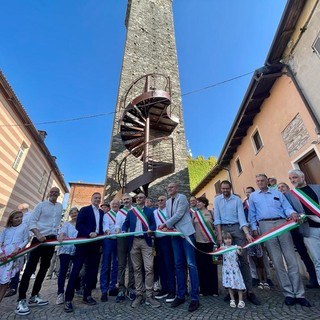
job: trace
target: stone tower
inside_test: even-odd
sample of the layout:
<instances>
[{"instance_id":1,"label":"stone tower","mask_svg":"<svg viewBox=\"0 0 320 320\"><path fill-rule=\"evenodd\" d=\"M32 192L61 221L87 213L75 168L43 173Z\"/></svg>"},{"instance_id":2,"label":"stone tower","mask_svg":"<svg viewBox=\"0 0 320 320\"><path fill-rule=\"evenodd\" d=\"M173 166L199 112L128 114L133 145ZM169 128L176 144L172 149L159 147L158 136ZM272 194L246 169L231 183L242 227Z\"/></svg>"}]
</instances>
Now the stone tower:
<instances>
[{"instance_id":1,"label":"stone tower","mask_svg":"<svg viewBox=\"0 0 320 320\"><path fill-rule=\"evenodd\" d=\"M172 0L128 0L125 23L127 31L123 61L116 108L113 125L105 185L105 199L110 200L115 196L120 197L122 192L135 192L143 191L154 198L160 194L166 194L166 187L169 182L179 182L179 190L188 195L190 191L187 164L187 155L178 68L172 10Z\"/></svg>"}]
</instances>

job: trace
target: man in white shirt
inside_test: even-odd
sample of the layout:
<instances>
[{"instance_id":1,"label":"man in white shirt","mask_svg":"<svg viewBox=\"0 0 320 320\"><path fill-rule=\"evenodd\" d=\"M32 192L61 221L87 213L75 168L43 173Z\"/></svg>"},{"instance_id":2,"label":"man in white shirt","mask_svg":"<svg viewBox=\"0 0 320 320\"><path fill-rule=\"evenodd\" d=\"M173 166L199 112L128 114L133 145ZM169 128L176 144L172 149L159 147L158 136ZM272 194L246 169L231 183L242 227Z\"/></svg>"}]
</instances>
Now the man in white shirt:
<instances>
[{"instance_id":1,"label":"man in white shirt","mask_svg":"<svg viewBox=\"0 0 320 320\"><path fill-rule=\"evenodd\" d=\"M116 286L117 282L118 267L117 248L117 240L114 236L114 238L108 238L103 240L102 243L103 254L101 266L100 277L101 301L104 302L108 301L108 292L110 296L117 296L118 290ZM120 206L120 202L115 199L110 202L111 209L107 211L104 215L103 220L103 232L109 235L115 233L116 216Z\"/></svg>"},{"instance_id":2,"label":"man in white shirt","mask_svg":"<svg viewBox=\"0 0 320 320\"><path fill-rule=\"evenodd\" d=\"M31 276L35 271L40 260L40 267L35 280L30 298L28 302L29 306L40 306L47 305L48 301L40 298L39 294L47 271L50 266L50 262L53 255L55 247L53 246L41 246L31 251L31 252L19 286L19 292L18 305L15 311L16 314L21 315L25 315L30 313L26 300L26 293L28 289ZM34 237L30 245L32 245L49 240L55 240L62 215L63 209L62 204L57 202L60 192L59 188L54 187L49 190L48 200L39 203L34 209L29 220L29 229L33 232Z\"/></svg>"}]
</instances>

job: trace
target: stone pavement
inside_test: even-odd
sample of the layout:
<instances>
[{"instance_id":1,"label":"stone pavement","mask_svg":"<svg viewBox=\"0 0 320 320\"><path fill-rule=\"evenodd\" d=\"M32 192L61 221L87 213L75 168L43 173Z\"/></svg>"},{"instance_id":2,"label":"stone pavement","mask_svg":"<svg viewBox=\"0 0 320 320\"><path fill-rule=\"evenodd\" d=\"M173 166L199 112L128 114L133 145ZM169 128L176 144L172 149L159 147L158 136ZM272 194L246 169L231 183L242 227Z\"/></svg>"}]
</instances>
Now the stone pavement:
<instances>
[{"instance_id":1,"label":"stone pavement","mask_svg":"<svg viewBox=\"0 0 320 320\"><path fill-rule=\"evenodd\" d=\"M65 313L63 309L63 305L55 305L56 293L56 280L45 280L43 288L41 292L42 296L49 299L49 305L41 307L33 307L30 314L24 317L15 315L14 310L16 306L17 295L9 298L4 298L0 305L0 319L30 319L34 320L55 319L77 320L86 319L132 319L136 320L149 319L155 320L160 319L233 319L263 319L300 320L298 319L311 320L320 320L320 289L307 289L306 296L310 301L313 307L307 308L296 305L289 307L283 304L284 297L277 287L273 288L269 291L254 289L262 303L260 307L247 302L245 309L234 309L230 308L228 303L224 302L223 298L226 292L222 289L219 297L201 297L200 301L201 307L196 311L190 314L187 310L189 301L175 309L170 308L170 305L164 302L160 308L154 309L149 306L143 305L139 308L135 309L131 308L129 299L120 304L115 303L115 297L110 297L108 302L104 303L100 302L100 290L94 290L93 297L97 299L98 303L96 306L89 306L82 304L80 297L76 297L74 301L74 312L70 314ZM29 289L32 285L34 280L31 280Z\"/></svg>"}]
</instances>

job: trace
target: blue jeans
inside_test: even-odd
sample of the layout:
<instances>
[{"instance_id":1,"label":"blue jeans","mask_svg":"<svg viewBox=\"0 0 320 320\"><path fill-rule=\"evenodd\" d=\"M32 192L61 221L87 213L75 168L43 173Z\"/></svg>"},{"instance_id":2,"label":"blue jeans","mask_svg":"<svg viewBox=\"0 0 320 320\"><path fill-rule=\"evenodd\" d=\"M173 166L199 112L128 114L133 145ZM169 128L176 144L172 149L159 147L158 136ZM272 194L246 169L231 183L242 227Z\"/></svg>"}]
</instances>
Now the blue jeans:
<instances>
[{"instance_id":1,"label":"blue jeans","mask_svg":"<svg viewBox=\"0 0 320 320\"><path fill-rule=\"evenodd\" d=\"M64 293L64 289L65 283L66 278L70 263L71 261L73 264L74 256L67 254L60 254L59 256L60 264L60 268L58 278L58 294ZM78 290L80 289L80 277L78 277L78 280L77 280L75 289Z\"/></svg>"},{"instance_id":2,"label":"blue jeans","mask_svg":"<svg viewBox=\"0 0 320 320\"><path fill-rule=\"evenodd\" d=\"M185 298L186 289L185 272L184 273L185 259L187 262L189 272L191 287L190 296L191 300L199 300L199 281L194 249L191 245L186 239L179 236L172 236L172 243L174 255L176 273L177 283L177 297L181 299ZM194 243L194 235L189 236L190 240Z\"/></svg>"},{"instance_id":3,"label":"blue jeans","mask_svg":"<svg viewBox=\"0 0 320 320\"><path fill-rule=\"evenodd\" d=\"M109 289L112 290L116 288L118 269L117 246L117 239L104 239L102 245L103 249L103 253L101 269L100 276L100 288L102 293L107 293ZM112 266L111 264L112 261Z\"/></svg>"},{"instance_id":4,"label":"blue jeans","mask_svg":"<svg viewBox=\"0 0 320 320\"><path fill-rule=\"evenodd\" d=\"M155 246L158 259L159 273L162 291L166 293L171 293L175 294L176 290L175 272L174 267L174 259L172 246L171 237L166 235L165 237L161 237L155 238Z\"/></svg>"}]
</instances>

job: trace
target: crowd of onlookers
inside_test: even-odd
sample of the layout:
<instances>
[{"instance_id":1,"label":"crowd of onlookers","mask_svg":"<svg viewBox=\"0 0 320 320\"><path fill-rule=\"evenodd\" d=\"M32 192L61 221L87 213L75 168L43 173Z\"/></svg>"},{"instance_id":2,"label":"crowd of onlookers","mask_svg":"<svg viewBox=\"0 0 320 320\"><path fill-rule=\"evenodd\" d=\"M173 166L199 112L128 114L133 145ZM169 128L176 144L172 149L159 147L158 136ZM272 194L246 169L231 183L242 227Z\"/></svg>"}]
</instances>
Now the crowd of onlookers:
<instances>
[{"instance_id":1,"label":"crowd of onlookers","mask_svg":"<svg viewBox=\"0 0 320 320\"><path fill-rule=\"evenodd\" d=\"M109 203L101 203L101 193L92 194L91 204L80 209L71 208L62 223L62 205L56 201L60 192L56 187L51 188L46 201L40 202L30 213L25 202L10 214L6 227L0 236L0 290L0 299L18 293L18 303L15 314L26 315L30 313L29 306L41 306L49 304L40 294L43 279L57 278L57 305L63 305L65 312L72 312L74 294L81 295L84 303L91 306L98 302L91 295L93 289L99 287L101 292L100 301L107 302L109 296L114 296L117 304L129 298L134 309L144 303L154 308L160 307L163 300L174 308L184 303L187 295L190 299L188 310L192 312L198 309L200 296L219 296L218 265L222 262L222 286L229 290L225 299L232 307L245 308L245 300L257 305L262 304L252 289L269 290L274 286L270 274L270 264L274 267L278 284L285 297L284 304L289 305L299 304L306 307L312 306L305 296L305 292L299 271L296 250L304 263L309 276L308 288L319 288L320 278L320 212L319 208L320 186L306 184L303 172L299 170L289 170L289 179L293 186L291 190L288 185L264 174L256 174L256 189L250 185L246 189L246 197L244 201L237 195L232 193L232 184L226 180L221 182L221 193L214 198L214 210L208 210L209 201L205 196L188 198L179 192L177 183L170 183L167 188L167 194L159 195L156 201L142 193L137 194L134 199L128 194L124 194L120 200L114 199ZM57 240L62 243L69 238L88 238L88 242L54 246L35 246L49 240ZM288 232L274 234L289 218L297 222L298 227ZM255 244L246 249L242 247L252 242L261 234L271 234L263 244ZM36 247L28 255L8 260L29 244ZM26 296L31 278L35 278L29 300ZM224 251L219 258L210 253L219 247ZM178 231L182 236L172 235L171 230ZM22 275L19 286L19 275L24 265ZM110 236L101 240L100 235Z\"/></svg>"}]
</instances>

